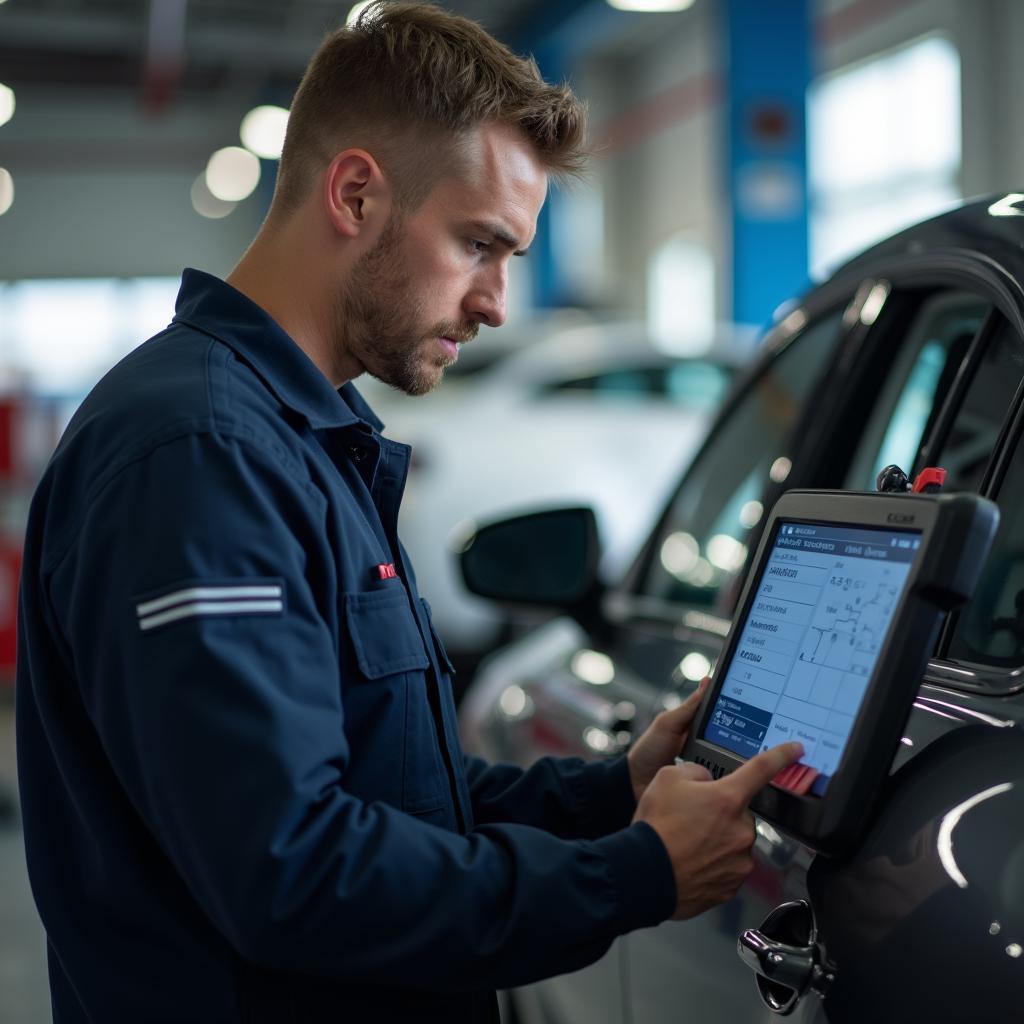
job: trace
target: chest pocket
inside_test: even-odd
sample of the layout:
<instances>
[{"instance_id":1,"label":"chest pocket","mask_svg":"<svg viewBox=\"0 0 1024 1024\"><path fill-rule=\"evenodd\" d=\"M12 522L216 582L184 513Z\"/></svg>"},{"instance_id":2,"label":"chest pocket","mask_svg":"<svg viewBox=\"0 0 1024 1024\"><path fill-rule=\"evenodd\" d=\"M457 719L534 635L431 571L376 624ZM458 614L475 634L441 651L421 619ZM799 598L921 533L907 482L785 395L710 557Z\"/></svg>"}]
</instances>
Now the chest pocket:
<instances>
[{"instance_id":1,"label":"chest pocket","mask_svg":"<svg viewBox=\"0 0 1024 1024\"><path fill-rule=\"evenodd\" d=\"M396 582L394 588L344 595L345 617L357 671L345 693L346 732L353 755L351 770L356 790L364 799L381 799L410 813L425 813L443 806L450 797L427 687L432 685L426 649L404 587Z\"/></svg>"}]
</instances>

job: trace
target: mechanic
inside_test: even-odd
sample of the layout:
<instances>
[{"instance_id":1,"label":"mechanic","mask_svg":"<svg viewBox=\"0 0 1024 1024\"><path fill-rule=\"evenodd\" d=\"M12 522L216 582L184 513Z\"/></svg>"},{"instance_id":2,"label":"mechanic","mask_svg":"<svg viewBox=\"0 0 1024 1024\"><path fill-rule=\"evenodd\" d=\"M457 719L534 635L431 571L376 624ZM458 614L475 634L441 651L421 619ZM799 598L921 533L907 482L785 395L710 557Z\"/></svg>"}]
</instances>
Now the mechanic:
<instances>
[{"instance_id":1,"label":"mechanic","mask_svg":"<svg viewBox=\"0 0 1024 1024\"><path fill-rule=\"evenodd\" d=\"M475 24L424 4L372 5L354 27L331 33L312 60L294 99L272 210L228 282L186 269L172 325L118 364L88 396L63 437L33 500L24 554L17 689L20 782L30 878L46 931L55 1022L497 1021L493 990L580 968L600 957L621 933L692 915L732 896L750 869L753 828L746 801L801 752L795 744L764 753L716 783L697 765L673 766L698 701L661 715L625 758L607 764L546 759L527 772L466 757L460 750L447 661L395 531L410 449L389 439L350 381L366 372L411 395L429 391L480 326L502 324L509 261L528 247L550 178L574 173L583 161L583 110L567 88L551 86Z\"/></svg>"}]
</instances>

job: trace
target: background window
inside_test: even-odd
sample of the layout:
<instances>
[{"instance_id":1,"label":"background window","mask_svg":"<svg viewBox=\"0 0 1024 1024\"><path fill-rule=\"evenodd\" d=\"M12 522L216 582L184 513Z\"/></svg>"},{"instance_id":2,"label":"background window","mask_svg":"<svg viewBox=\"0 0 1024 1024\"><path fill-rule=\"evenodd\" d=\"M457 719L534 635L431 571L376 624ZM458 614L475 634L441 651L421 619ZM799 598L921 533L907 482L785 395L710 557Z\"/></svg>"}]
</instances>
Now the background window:
<instances>
[{"instance_id":1,"label":"background window","mask_svg":"<svg viewBox=\"0 0 1024 1024\"><path fill-rule=\"evenodd\" d=\"M808 148L810 207L810 263L813 276L823 277L845 259L888 234L938 212L961 197L958 179L961 164L960 67L958 51L947 38L933 35L858 65L821 78L808 93Z\"/></svg>"},{"instance_id":2,"label":"background window","mask_svg":"<svg viewBox=\"0 0 1024 1024\"><path fill-rule=\"evenodd\" d=\"M98 379L125 354L170 323L179 285L177 278L118 279L28 280L0 285L0 364L4 369L6 390L32 390L35 394L78 396L88 391Z\"/></svg>"},{"instance_id":3,"label":"background window","mask_svg":"<svg viewBox=\"0 0 1024 1024\"><path fill-rule=\"evenodd\" d=\"M715 319L715 277L713 260L706 247L684 233L675 235L658 248L649 262L647 280L647 319L653 340L664 351L679 355L699 354L707 349L714 337Z\"/></svg>"}]
</instances>

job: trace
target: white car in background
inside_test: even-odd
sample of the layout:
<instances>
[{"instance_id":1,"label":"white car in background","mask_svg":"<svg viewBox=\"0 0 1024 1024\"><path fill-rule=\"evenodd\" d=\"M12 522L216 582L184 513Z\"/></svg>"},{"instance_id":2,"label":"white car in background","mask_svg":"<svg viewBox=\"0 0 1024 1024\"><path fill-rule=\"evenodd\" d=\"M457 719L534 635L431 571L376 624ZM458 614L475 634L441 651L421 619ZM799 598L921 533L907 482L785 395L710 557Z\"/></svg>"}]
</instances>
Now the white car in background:
<instances>
[{"instance_id":1,"label":"white car in background","mask_svg":"<svg viewBox=\"0 0 1024 1024\"><path fill-rule=\"evenodd\" d=\"M603 544L602 574L613 578L627 565L652 523L680 469L697 449L736 369L753 350L753 340L732 331L707 340L705 354L693 357L670 356L655 346L639 323L589 324L560 329L460 381L447 382L428 398L381 400L375 393L387 436L413 445L413 455L399 526L436 626L457 666L469 668L501 639L506 620L499 608L466 592L454 556L466 523L574 501L595 508ZM481 337L464 351L490 344L492 339Z\"/></svg>"}]
</instances>

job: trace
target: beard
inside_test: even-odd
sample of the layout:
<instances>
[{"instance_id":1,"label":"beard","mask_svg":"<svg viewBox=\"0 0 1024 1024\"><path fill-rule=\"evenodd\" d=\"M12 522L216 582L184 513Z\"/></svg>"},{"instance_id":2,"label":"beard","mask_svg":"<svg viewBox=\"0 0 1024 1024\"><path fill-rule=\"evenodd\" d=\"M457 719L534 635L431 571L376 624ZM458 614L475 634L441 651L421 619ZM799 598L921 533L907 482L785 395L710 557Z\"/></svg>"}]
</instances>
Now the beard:
<instances>
[{"instance_id":1,"label":"beard","mask_svg":"<svg viewBox=\"0 0 1024 1024\"><path fill-rule=\"evenodd\" d=\"M414 295L402 246L402 222L400 214L393 214L375 246L359 259L335 303L334 324L335 347L355 357L370 375L411 396L426 394L440 383L445 369L455 362L455 358L446 355L436 340L443 337L465 342L477 336L478 325L447 321L427 323L424 300Z\"/></svg>"}]
</instances>

